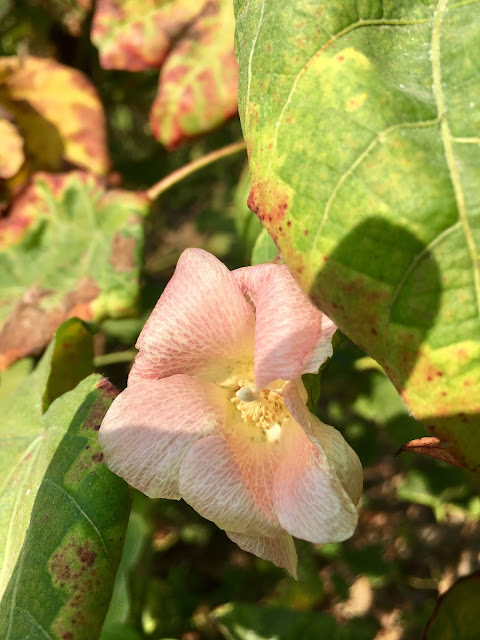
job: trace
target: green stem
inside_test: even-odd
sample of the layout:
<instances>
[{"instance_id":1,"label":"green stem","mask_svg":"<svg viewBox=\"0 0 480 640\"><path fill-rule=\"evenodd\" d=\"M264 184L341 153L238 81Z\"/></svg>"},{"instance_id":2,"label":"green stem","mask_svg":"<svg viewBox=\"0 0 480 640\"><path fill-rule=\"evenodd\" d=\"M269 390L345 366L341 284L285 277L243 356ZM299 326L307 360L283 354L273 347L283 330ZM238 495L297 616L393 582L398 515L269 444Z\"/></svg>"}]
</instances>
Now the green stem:
<instances>
[{"instance_id":1,"label":"green stem","mask_svg":"<svg viewBox=\"0 0 480 640\"><path fill-rule=\"evenodd\" d=\"M153 201L171 187L182 180L186 177L200 169L218 160L235 154L246 149L245 141L241 140L211 152L191 162L172 173L155 184L146 191L147 196Z\"/></svg>"},{"instance_id":2,"label":"green stem","mask_svg":"<svg viewBox=\"0 0 480 640\"><path fill-rule=\"evenodd\" d=\"M94 367L97 368L120 363L127 363L133 361L138 351L132 348L131 350L119 351L106 354L99 355L94 358Z\"/></svg>"}]
</instances>

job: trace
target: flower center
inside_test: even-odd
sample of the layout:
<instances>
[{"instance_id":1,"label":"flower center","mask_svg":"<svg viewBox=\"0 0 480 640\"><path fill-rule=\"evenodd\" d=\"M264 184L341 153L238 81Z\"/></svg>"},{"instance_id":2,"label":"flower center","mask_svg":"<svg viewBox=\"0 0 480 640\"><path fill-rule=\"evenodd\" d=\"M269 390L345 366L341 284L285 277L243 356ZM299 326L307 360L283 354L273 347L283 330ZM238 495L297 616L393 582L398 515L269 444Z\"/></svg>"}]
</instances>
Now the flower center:
<instances>
[{"instance_id":1,"label":"flower center","mask_svg":"<svg viewBox=\"0 0 480 640\"><path fill-rule=\"evenodd\" d=\"M252 391L253 382L248 381L240 381L238 390L231 400L238 410L243 421L253 423L265 432L269 430L273 427L280 428L284 420L289 416L289 412L285 406L283 398L276 392L267 388L257 392Z\"/></svg>"}]
</instances>

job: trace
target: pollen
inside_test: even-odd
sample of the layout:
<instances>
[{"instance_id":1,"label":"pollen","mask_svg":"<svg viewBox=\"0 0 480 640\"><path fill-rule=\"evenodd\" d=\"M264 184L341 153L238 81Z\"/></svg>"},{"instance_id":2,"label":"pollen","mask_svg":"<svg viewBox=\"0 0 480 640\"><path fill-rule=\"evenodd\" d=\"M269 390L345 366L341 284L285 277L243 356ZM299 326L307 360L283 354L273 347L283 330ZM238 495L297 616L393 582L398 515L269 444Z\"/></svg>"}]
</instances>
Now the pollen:
<instances>
[{"instance_id":1,"label":"pollen","mask_svg":"<svg viewBox=\"0 0 480 640\"><path fill-rule=\"evenodd\" d=\"M277 431L289 414L282 397L276 392L270 389L266 388L258 392L252 391L253 382L248 381L240 381L238 390L231 400L240 413L241 419L245 422L253 423L259 427L263 431L267 431L275 426Z\"/></svg>"}]
</instances>

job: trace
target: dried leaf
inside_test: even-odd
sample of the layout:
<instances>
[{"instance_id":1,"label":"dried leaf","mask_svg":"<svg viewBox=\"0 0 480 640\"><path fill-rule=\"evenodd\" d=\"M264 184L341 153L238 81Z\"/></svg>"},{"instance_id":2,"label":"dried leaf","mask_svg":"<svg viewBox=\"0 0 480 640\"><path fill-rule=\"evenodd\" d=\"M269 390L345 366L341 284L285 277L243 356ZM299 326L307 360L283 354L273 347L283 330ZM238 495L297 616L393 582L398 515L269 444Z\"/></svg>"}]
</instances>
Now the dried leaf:
<instances>
[{"instance_id":1,"label":"dried leaf","mask_svg":"<svg viewBox=\"0 0 480 640\"><path fill-rule=\"evenodd\" d=\"M69 317L76 316L88 320L132 315L137 303L140 254L143 243L143 228L142 219L149 207L146 195L118 190L106 191L100 179L83 172L73 172L65 174L37 173L30 186L14 204L9 217L0 221L0 281L2 285L0 293L0 370L22 356L41 351L51 338L57 326Z\"/></svg>"},{"instance_id":2,"label":"dried leaf","mask_svg":"<svg viewBox=\"0 0 480 640\"><path fill-rule=\"evenodd\" d=\"M109 164L106 143L105 119L101 103L94 88L83 74L49 59L33 57L24 58L13 57L0 57L0 103L13 115L16 124L24 139L26 155L33 171L40 169L59 170L66 164L87 168L94 173L103 174L107 171Z\"/></svg>"},{"instance_id":3,"label":"dried leaf","mask_svg":"<svg viewBox=\"0 0 480 640\"><path fill-rule=\"evenodd\" d=\"M452 449L448 442L443 442L436 437L424 437L417 439L413 439L399 449L395 455L405 452L410 452L435 458L462 468L467 468L465 462L459 458L457 454Z\"/></svg>"}]
</instances>

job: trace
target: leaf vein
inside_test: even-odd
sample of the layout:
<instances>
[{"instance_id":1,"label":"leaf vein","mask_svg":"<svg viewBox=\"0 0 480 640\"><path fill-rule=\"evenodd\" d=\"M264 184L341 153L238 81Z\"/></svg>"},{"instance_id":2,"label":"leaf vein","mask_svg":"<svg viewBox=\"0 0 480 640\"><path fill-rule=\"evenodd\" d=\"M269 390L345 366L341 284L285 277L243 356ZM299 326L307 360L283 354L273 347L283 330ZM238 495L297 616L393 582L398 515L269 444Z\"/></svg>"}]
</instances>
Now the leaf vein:
<instances>
[{"instance_id":1,"label":"leaf vein","mask_svg":"<svg viewBox=\"0 0 480 640\"><path fill-rule=\"evenodd\" d=\"M439 0L434 15L434 20L432 32L431 49L433 84L433 90L437 106L438 117L440 118L440 129L447 166L449 171L457 206L459 220L462 226L472 262L477 306L477 311L480 316L480 273L478 252L468 218L466 201L461 179L453 148L452 137L446 115L445 97L442 86L440 41L444 15L447 10L448 0Z\"/></svg>"},{"instance_id":2,"label":"leaf vein","mask_svg":"<svg viewBox=\"0 0 480 640\"><path fill-rule=\"evenodd\" d=\"M301 78L306 72L313 62L337 41L349 33L359 28L373 26L373 27L390 26L412 26L431 22L432 18L419 19L415 20L397 19L383 19L359 20L335 34L315 52L303 66L297 74L294 80L288 96L282 108L278 119L275 125L275 131L270 163L274 157L277 149L279 131L285 117L285 113L292 99ZM247 94L247 100L246 104L248 104L250 89L250 82L249 82ZM253 57L253 47L249 57Z\"/></svg>"},{"instance_id":3,"label":"leaf vein","mask_svg":"<svg viewBox=\"0 0 480 640\"><path fill-rule=\"evenodd\" d=\"M73 495L61 486L55 481L50 478L45 478L44 481L52 485L60 492L73 504L76 509L82 516L90 525L92 527L100 541L106 555L111 565L113 566L113 562L106 545L103 537L100 531L96 525L86 512L82 508L76 500Z\"/></svg>"}]
</instances>

